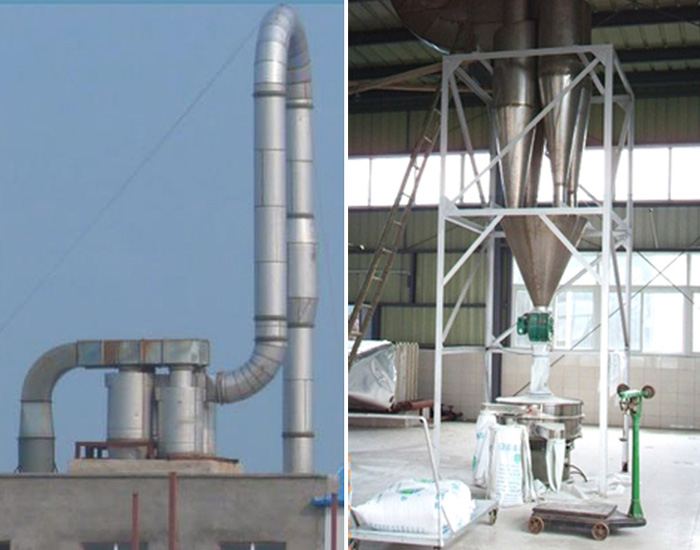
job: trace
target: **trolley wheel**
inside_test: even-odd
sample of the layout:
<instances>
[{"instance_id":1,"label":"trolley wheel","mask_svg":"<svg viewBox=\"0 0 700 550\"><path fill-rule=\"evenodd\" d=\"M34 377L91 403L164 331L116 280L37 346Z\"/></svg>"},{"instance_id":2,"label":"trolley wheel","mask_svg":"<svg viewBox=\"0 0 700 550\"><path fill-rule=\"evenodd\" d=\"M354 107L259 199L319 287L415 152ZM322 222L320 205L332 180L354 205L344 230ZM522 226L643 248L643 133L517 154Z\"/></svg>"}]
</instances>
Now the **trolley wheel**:
<instances>
[{"instance_id":1,"label":"trolley wheel","mask_svg":"<svg viewBox=\"0 0 700 550\"><path fill-rule=\"evenodd\" d=\"M609 526L603 522L599 522L594 524L591 530L592 535L594 539L600 541L605 540L608 536L610 532Z\"/></svg>"},{"instance_id":2,"label":"trolley wheel","mask_svg":"<svg viewBox=\"0 0 700 550\"><path fill-rule=\"evenodd\" d=\"M623 383L622 383L618 385L616 392L618 395L623 392L629 390L630 388L627 384Z\"/></svg>"},{"instance_id":3,"label":"trolley wheel","mask_svg":"<svg viewBox=\"0 0 700 550\"><path fill-rule=\"evenodd\" d=\"M649 385L645 385L642 389L642 391L647 399L650 399L654 397L655 393L655 391L653 387Z\"/></svg>"},{"instance_id":4,"label":"trolley wheel","mask_svg":"<svg viewBox=\"0 0 700 550\"><path fill-rule=\"evenodd\" d=\"M498 514L497 508L489 511L488 515L488 519L489 525L493 525L496 523Z\"/></svg>"},{"instance_id":5,"label":"trolley wheel","mask_svg":"<svg viewBox=\"0 0 700 550\"><path fill-rule=\"evenodd\" d=\"M527 527L529 532L533 534L539 534L544 528L544 521L540 516L534 515L529 518Z\"/></svg>"}]
</instances>

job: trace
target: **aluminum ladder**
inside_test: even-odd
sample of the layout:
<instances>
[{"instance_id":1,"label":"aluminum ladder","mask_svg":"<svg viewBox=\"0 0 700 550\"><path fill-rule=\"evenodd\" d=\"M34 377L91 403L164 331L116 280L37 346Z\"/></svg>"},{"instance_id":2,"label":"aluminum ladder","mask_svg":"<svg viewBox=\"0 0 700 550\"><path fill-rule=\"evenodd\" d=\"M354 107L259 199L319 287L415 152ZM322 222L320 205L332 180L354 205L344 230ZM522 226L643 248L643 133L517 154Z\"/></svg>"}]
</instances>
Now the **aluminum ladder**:
<instances>
[{"instance_id":1,"label":"aluminum ladder","mask_svg":"<svg viewBox=\"0 0 700 550\"><path fill-rule=\"evenodd\" d=\"M410 211L415 202L416 194L428 159L434 148L439 135L440 123L440 112L438 108L441 93L438 89L424 120L420 135L412 151L411 156L396 197L385 224L348 322L348 339L354 341L348 360L348 369L352 367L362 341L367 332L387 281L391 273L392 264L401 241ZM414 179L410 176L417 170Z\"/></svg>"}]
</instances>

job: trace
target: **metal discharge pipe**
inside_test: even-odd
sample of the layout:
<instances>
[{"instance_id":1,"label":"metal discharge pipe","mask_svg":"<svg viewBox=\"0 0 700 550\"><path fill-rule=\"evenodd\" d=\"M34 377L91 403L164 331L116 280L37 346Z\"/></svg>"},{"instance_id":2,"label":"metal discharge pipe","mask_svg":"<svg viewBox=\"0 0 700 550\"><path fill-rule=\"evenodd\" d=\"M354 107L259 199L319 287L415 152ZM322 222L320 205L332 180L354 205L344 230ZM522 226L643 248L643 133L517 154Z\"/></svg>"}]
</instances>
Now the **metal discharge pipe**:
<instances>
[{"instance_id":1,"label":"metal discharge pipe","mask_svg":"<svg viewBox=\"0 0 700 550\"><path fill-rule=\"evenodd\" d=\"M311 117L312 103L310 59L304 29L295 12L287 6L278 6L268 13L262 23L258 35L255 66L255 281L255 346L249 360L236 371L217 374L215 398L219 403L229 403L245 399L265 387L275 376L285 357L289 340L289 355L286 369L284 393L284 463L286 472L312 472L312 449L311 404L312 368L311 345L317 299L316 268L316 241L312 203L312 140Z\"/></svg>"}]
</instances>

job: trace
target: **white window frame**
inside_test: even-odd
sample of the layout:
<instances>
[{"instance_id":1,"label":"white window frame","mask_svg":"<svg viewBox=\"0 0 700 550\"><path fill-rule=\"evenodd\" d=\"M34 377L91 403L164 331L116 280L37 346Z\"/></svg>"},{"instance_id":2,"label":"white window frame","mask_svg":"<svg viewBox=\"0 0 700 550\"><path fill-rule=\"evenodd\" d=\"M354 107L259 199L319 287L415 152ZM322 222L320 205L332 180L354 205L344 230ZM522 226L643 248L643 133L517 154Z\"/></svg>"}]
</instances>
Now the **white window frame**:
<instances>
[{"instance_id":1,"label":"white window frame","mask_svg":"<svg viewBox=\"0 0 700 550\"><path fill-rule=\"evenodd\" d=\"M673 199L673 197L674 151L693 147L700 149L699 144L681 144L671 146L649 145L635 147L636 153L633 162L639 162L644 156L644 151L652 149L657 150L668 149L668 162L665 172L665 182L655 182L654 186L658 187L660 193L658 197L635 200L635 203L654 202L667 202L672 203L693 200L700 200L700 171L689 176L691 186L693 177L698 180L693 187L698 189L698 196L694 198ZM358 185L367 185L367 203L362 205L351 205L355 207L379 207L392 206L384 204L378 205L372 204L373 188L374 183L373 178L374 174L373 165L375 160L387 158L404 158L407 166L410 155L380 155L356 157L349 158L350 162L355 159L367 159L369 163L368 182L357 182ZM461 156L460 165L460 184L463 189L465 176L471 178L471 166L466 157L469 153L463 152L451 152L450 155L457 155ZM635 177L635 186L639 191L639 186L644 185L644 172L633 166ZM436 191L435 202L419 203L424 206L437 205L438 199L438 192ZM544 163L542 177L547 178L549 173L545 169L548 164ZM588 199L586 193L580 192L580 198L585 201ZM602 149L598 147L592 147L585 149L592 151ZM433 182L433 188L437 190L439 187L438 182ZM485 154L485 150L477 150L476 155ZM624 169L625 160L621 159L620 167ZM615 200L624 200L624 197L616 195ZM465 204L477 204L473 201L466 201ZM488 192L488 185L483 191ZM619 177L618 182L624 184ZM346 182L350 185L356 182ZM426 182L421 183L422 187Z\"/></svg>"}]
</instances>

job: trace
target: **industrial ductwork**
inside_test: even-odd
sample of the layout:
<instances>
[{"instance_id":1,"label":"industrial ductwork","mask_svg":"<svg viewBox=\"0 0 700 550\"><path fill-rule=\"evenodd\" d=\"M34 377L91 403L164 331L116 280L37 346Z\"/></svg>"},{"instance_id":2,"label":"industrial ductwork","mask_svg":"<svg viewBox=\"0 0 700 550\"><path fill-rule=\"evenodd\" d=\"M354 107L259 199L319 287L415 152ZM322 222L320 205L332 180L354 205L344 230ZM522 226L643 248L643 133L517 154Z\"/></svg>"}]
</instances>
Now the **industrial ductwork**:
<instances>
[{"instance_id":1,"label":"industrial ductwork","mask_svg":"<svg viewBox=\"0 0 700 550\"><path fill-rule=\"evenodd\" d=\"M209 343L205 340L103 340L76 342L59 346L47 352L36 361L26 376L22 390L18 456L18 472L55 472L55 435L53 423L52 396L55 385L67 372L78 367L103 369L117 368L121 371L118 376L136 369L153 374L156 368L187 369L200 374L209 363ZM139 425L141 415L148 413L152 407L142 408L142 403L132 403L131 407L123 407L108 419L108 425L118 423L120 419L137 417ZM132 441L140 441L139 436ZM108 441L112 438L108 432Z\"/></svg>"},{"instance_id":2,"label":"industrial ductwork","mask_svg":"<svg viewBox=\"0 0 700 550\"><path fill-rule=\"evenodd\" d=\"M311 389L312 383L312 337L317 299L316 266L316 241L312 203L312 137L311 120L312 100L310 60L304 30L294 11L286 6L280 6L268 13L261 25L257 42L255 68L255 318L256 333L254 349L249 360L235 371L218 374L216 378L216 400L221 403L229 403L244 399L260 390L273 379L285 356L289 338L289 350L284 389L284 456L285 472L311 472L312 466ZM285 168L289 179L286 185Z\"/></svg>"},{"instance_id":3,"label":"industrial ductwork","mask_svg":"<svg viewBox=\"0 0 700 550\"><path fill-rule=\"evenodd\" d=\"M110 398L107 440L114 442L114 454L120 458L141 458L138 451L118 447L126 440L136 444L141 440L158 439L159 453L170 457L213 454L214 412L208 403L231 403L245 399L263 389L275 376L286 358L284 392L284 470L296 473L312 473L313 433L311 415L312 383L312 339L317 301L316 258L317 249L312 202L312 101L310 60L304 29L294 10L280 5L269 12L261 23L256 48L254 87L255 115L254 158L255 250L255 344L249 360L234 371L218 373L212 382L202 372L207 363L168 362L166 353L161 355L160 363L149 360L139 352L127 362L81 355L81 344L69 344L50 351L37 361L28 374L23 388L19 451L19 471L42 472L54 470L54 437L51 406L52 389L63 374L76 366L120 369L107 380ZM167 380L154 374L157 366L171 369ZM165 350L167 341L160 341Z\"/></svg>"}]
</instances>

